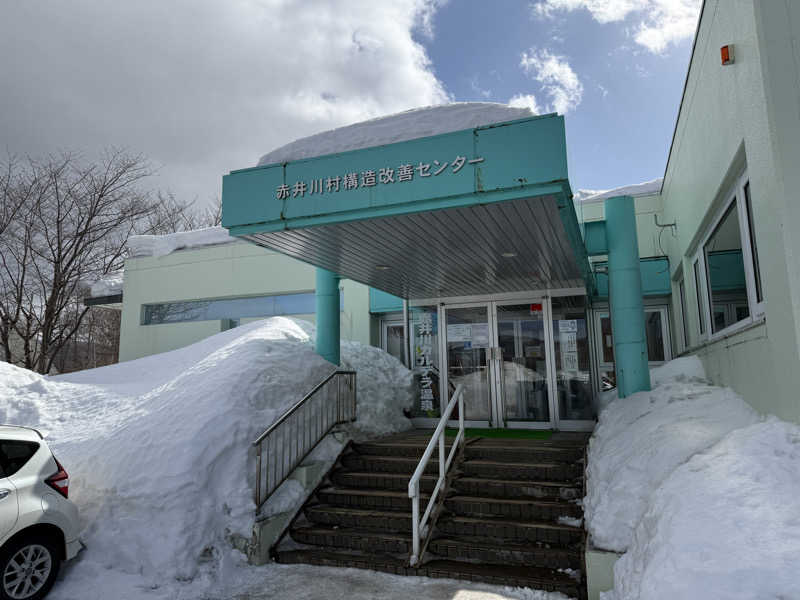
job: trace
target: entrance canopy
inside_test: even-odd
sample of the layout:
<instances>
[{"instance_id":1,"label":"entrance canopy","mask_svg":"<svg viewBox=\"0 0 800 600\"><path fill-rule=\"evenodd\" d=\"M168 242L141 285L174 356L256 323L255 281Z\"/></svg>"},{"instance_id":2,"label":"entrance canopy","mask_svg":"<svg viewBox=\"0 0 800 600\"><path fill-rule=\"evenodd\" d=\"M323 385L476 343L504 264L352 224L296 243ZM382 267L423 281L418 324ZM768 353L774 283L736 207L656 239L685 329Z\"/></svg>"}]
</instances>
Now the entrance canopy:
<instances>
[{"instance_id":1,"label":"entrance canopy","mask_svg":"<svg viewBox=\"0 0 800 600\"><path fill-rule=\"evenodd\" d=\"M233 235L409 300L558 288L591 287L591 273L572 202L568 179L563 116L546 115L476 127L405 141L234 171L223 178L223 224Z\"/></svg>"}]
</instances>

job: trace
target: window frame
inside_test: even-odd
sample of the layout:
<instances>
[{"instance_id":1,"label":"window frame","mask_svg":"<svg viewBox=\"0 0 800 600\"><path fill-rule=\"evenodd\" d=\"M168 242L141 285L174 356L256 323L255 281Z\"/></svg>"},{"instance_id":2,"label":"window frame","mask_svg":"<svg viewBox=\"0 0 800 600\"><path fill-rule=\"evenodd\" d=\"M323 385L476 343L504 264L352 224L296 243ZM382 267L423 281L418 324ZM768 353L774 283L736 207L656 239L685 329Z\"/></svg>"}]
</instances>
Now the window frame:
<instances>
[{"instance_id":1,"label":"window frame","mask_svg":"<svg viewBox=\"0 0 800 600\"><path fill-rule=\"evenodd\" d=\"M701 340L717 340L762 319L765 314L765 304L762 286L762 300L758 300L755 270L761 268L755 262L758 252L756 241L751 238L751 231L755 231L751 220L752 204L749 198L753 189L747 171L744 171L735 181L725 196L725 200L717 209L698 244L692 259L692 264L698 263L700 274L700 289L695 290L698 297L698 306L706 323L705 332L700 335ZM710 295L711 289L706 261L705 248L735 201L737 213L744 271L747 302L749 314L746 318L735 322L718 331L714 331L713 300ZM748 187L748 193L744 190Z\"/></svg>"}]
</instances>

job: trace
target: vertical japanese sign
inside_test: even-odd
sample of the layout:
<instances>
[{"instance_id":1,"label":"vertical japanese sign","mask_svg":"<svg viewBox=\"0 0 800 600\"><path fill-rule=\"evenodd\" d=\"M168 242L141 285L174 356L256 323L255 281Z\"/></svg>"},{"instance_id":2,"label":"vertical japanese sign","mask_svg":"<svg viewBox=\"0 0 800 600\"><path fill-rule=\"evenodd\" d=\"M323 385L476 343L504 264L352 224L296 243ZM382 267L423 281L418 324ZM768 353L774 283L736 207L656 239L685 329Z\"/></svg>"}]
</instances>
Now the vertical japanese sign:
<instances>
[{"instance_id":1,"label":"vertical japanese sign","mask_svg":"<svg viewBox=\"0 0 800 600\"><path fill-rule=\"evenodd\" d=\"M561 368L563 372L573 373L579 370L578 364L577 341L577 320L559 320L559 338L560 346Z\"/></svg>"},{"instance_id":2,"label":"vertical japanese sign","mask_svg":"<svg viewBox=\"0 0 800 600\"><path fill-rule=\"evenodd\" d=\"M420 411L428 413L434 411L434 381L431 375L433 364L433 346L435 342L433 328L433 314L424 311L420 316L420 320L414 325L416 329L415 342L415 366L420 372L419 386L420 404Z\"/></svg>"}]
</instances>

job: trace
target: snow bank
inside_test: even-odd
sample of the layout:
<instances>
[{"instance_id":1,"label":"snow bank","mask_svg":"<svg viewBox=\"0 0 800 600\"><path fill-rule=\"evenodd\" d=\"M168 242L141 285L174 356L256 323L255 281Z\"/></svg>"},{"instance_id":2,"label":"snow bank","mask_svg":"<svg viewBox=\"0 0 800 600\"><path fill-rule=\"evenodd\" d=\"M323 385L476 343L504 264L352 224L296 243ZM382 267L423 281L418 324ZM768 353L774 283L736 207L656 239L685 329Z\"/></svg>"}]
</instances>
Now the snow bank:
<instances>
[{"instance_id":1,"label":"snow bank","mask_svg":"<svg viewBox=\"0 0 800 600\"><path fill-rule=\"evenodd\" d=\"M249 447L255 437L334 368L312 350L312 325L278 316L224 332L186 348L117 365L54 377L44 377L0 362L0 394L8 400L0 409L0 420L39 427L72 477L71 492L86 526L82 535L89 547L81 561L56 589L53 598L85 598L99 574L113 570L121 577L139 577L144 589L206 577L226 554L230 533L249 536L254 512L252 493L254 466ZM359 428L382 433L411 426L401 412L411 402L412 374L381 350L349 343L343 345L343 363L358 370ZM289 489L286 502L294 496Z\"/></svg>"},{"instance_id":2,"label":"snow bank","mask_svg":"<svg viewBox=\"0 0 800 600\"><path fill-rule=\"evenodd\" d=\"M631 547L615 566L615 592L605 595L606 600L710 599L797 598L800 593L800 517L797 510L800 493L800 427L771 418L764 422L732 432L712 448L678 467L662 484L636 530Z\"/></svg>"},{"instance_id":3,"label":"snow bank","mask_svg":"<svg viewBox=\"0 0 800 600\"><path fill-rule=\"evenodd\" d=\"M708 385L700 362L695 356L676 360L652 371L653 390L611 401L600 415L598 424L590 442L587 471L587 495L584 502L586 524L594 545L604 549L623 552L631 545L634 530L652 501L654 490L681 464L695 454L712 446L732 430L756 423L758 419L756 412L731 390Z\"/></svg>"},{"instance_id":4,"label":"snow bank","mask_svg":"<svg viewBox=\"0 0 800 600\"><path fill-rule=\"evenodd\" d=\"M454 103L415 109L346 126L299 139L263 155L258 162L258 166L280 163L399 142L533 116L529 108L519 108L497 103Z\"/></svg>"},{"instance_id":5,"label":"snow bank","mask_svg":"<svg viewBox=\"0 0 800 600\"><path fill-rule=\"evenodd\" d=\"M230 236L227 230L220 226L162 235L136 235L130 236L127 242L127 247L131 257L159 257L167 255L177 250L236 242L237 238Z\"/></svg>"}]
</instances>

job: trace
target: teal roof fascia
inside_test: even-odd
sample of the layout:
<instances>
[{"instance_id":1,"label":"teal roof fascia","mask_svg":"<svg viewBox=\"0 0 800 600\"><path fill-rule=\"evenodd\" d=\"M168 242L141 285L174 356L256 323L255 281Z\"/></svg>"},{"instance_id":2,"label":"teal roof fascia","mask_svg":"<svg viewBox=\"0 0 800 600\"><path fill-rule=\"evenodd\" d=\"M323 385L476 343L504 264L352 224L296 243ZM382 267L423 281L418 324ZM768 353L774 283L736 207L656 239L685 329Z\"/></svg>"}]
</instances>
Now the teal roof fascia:
<instances>
[{"instance_id":1,"label":"teal roof fascia","mask_svg":"<svg viewBox=\"0 0 800 600\"><path fill-rule=\"evenodd\" d=\"M374 314L403 311L403 299L383 291L376 288L370 287L369 292L370 312Z\"/></svg>"},{"instance_id":2,"label":"teal roof fascia","mask_svg":"<svg viewBox=\"0 0 800 600\"><path fill-rule=\"evenodd\" d=\"M556 115L534 117L390 144L289 162L233 171L223 178L223 225L235 235L272 231L459 206L551 193L547 188L551 184L567 183L566 143L563 117ZM285 185L293 189L296 182L305 182L309 189L314 181L326 183L328 177L342 177L348 173L357 173L362 184L365 171L377 172L382 168L394 168L396 180L399 165L417 166L421 163L431 165L431 177L422 177L417 173L409 180L343 190L341 181L339 192L292 195L278 199L278 188ZM451 164L456 157L485 160L472 164L465 164L456 171ZM449 165L437 176L433 175L436 160Z\"/></svg>"}]
</instances>

